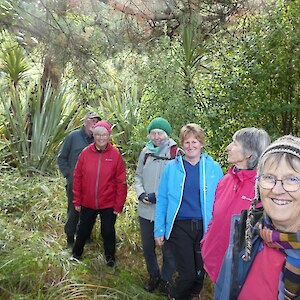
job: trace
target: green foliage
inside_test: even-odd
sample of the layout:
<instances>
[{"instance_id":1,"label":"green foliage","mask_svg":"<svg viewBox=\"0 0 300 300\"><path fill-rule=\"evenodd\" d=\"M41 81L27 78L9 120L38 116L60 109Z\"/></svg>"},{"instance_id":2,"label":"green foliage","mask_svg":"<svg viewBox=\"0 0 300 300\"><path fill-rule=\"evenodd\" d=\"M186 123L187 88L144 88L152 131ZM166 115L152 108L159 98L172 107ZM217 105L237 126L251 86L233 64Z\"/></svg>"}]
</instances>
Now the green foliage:
<instances>
[{"instance_id":1,"label":"green foliage","mask_svg":"<svg viewBox=\"0 0 300 300\"><path fill-rule=\"evenodd\" d=\"M7 45L6 47L5 45L2 54L3 67L2 68L4 72L5 72L7 76L9 81L13 83L15 87L18 85L19 81L27 77L29 75L27 74L30 69L30 67L26 60L25 56L25 52L24 49L19 46L13 46Z\"/></svg>"},{"instance_id":2,"label":"green foliage","mask_svg":"<svg viewBox=\"0 0 300 300\"><path fill-rule=\"evenodd\" d=\"M135 85L124 87L123 91L118 85L110 94L107 90L105 97L101 97L99 104L103 113L110 122L114 125L113 130L114 133L112 138L117 147L119 147L127 162L127 166L135 168L138 160L138 156L142 146L141 140L137 140L136 132L138 128L138 122L140 118L140 101L137 88Z\"/></svg>"},{"instance_id":3,"label":"green foliage","mask_svg":"<svg viewBox=\"0 0 300 300\"><path fill-rule=\"evenodd\" d=\"M54 91L49 83L44 90L38 86L32 85L28 86L26 91L17 91L13 85L9 93L0 93L0 97L5 118L3 122L2 138L9 150L9 155L5 160L11 165L16 167L23 173L37 172L48 173L52 172L55 168L55 161L58 147L66 135L68 127L72 128L76 119L78 107L74 102L73 95L67 90L67 86L62 86Z\"/></svg>"}]
</instances>

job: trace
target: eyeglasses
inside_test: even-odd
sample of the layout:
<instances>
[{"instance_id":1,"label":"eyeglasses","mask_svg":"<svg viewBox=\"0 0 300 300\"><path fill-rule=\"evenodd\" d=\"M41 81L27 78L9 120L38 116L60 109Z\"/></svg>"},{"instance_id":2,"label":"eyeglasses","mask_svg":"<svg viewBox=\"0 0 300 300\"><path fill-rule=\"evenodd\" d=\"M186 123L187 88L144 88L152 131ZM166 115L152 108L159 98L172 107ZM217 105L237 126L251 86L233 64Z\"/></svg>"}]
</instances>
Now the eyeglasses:
<instances>
[{"instance_id":1,"label":"eyeglasses","mask_svg":"<svg viewBox=\"0 0 300 300\"><path fill-rule=\"evenodd\" d=\"M279 181L280 181L283 189L287 192L295 192L299 190L300 186L300 178L299 178L295 176L289 176L284 178L280 180L275 178L273 175L267 174L263 174L257 177L260 187L264 189L270 190L274 188L278 180Z\"/></svg>"}]
</instances>

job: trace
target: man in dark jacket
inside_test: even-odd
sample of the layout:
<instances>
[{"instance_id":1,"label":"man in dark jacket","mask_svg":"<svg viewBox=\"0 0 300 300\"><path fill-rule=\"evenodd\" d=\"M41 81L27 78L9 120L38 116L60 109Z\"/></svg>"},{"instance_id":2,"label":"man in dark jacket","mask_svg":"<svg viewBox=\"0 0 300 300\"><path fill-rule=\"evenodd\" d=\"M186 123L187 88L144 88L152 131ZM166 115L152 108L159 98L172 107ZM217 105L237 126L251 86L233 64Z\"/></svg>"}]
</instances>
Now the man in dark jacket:
<instances>
[{"instance_id":1,"label":"man in dark jacket","mask_svg":"<svg viewBox=\"0 0 300 300\"><path fill-rule=\"evenodd\" d=\"M75 210L73 202L73 175L74 169L78 159L79 155L83 149L94 141L92 133L92 128L100 119L99 115L94 112L90 112L85 115L83 126L81 129L75 130L70 133L66 138L61 148L57 158L57 163L61 172L66 179L67 180L66 189L68 201L67 218L64 229L67 236L67 244L69 248L72 248L74 243L74 235L76 234L78 219L79 221L79 213Z\"/></svg>"}]
</instances>

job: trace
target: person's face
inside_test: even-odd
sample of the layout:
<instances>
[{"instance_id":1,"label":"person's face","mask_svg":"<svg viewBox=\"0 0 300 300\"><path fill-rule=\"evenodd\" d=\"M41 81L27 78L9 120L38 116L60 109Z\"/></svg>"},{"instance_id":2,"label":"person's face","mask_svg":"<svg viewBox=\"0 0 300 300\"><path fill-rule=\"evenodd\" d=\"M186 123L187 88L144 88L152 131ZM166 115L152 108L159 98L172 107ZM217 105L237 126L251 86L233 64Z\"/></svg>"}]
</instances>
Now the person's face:
<instances>
[{"instance_id":1,"label":"person's face","mask_svg":"<svg viewBox=\"0 0 300 300\"><path fill-rule=\"evenodd\" d=\"M284 231L297 232L300 227L300 188L296 191L292 192L287 192L283 187L281 181L277 181L275 185L271 190L265 189L260 186L260 193L263 206L267 214L271 219L275 227L280 230ZM283 157L279 162L269 159L267 160L263 170L263 175L269 175L273 176L276 180L281 180L285 178L293 178L295 181L295 177L300 178L300 173L291 168ZM296 169L300 171L300 160L299 164Z\"/></svg>"},{"instance_id":2,"label":"person's face","mask_svg":"<svg viewBox=\"0 0 300 300\"><path fill-rule=\"evenodd\" d=\"M198 140L197 140L193 134L189 134L185 139L183 143L183 149L185 153L185 156L188 161L200 158L200 155L202 150L203 144Z\"/></svg>"},{"instance_id":3,"label":"person's face","mask_svg":"<svg viewBox=\"0 0 300 300\"><path fill-rule=\"evenodd\" d=\"M99 126L100 127L96 127L93 134L94 138L94 142L95 142L97 148L100 149L105 149L107 146L109 139L110 136L106 128Z\"/></svg>"},{"instance_id":4,"label":"person's face","mask_svg":"<svg viewBox=\"0 0 300 300\"><path fill-rule=\"evenodd\" d=\"M88 132L92 133L93 129L93 127L99 120L99 118L86 118L84 121L84 126Z\"/></svg>"},{"instance_id":5,"label":"person's face","mask_svg":"<svg viewBox=\"0 0 300 300\"><path fill-rule=\"evenodd\" d=\"M166 136L166 133L162 130L158 129L154 129L150 131L149 135L152 142L156 147L159 147L161 143L165 140Z\"/></svg>"},{"instance_id":6,"label":"person's face","mask_svg":"<svg viewBox=\"0 0 300 300\"><path fill-rule=\"evenodd\" d=\"M249 158L244 153L242 145L237 141L234 138L233 141L227 146L228 158L228 163L230 163L234 165L240 169L247 169L247 166Z\"/></svg>"}]
</instances>

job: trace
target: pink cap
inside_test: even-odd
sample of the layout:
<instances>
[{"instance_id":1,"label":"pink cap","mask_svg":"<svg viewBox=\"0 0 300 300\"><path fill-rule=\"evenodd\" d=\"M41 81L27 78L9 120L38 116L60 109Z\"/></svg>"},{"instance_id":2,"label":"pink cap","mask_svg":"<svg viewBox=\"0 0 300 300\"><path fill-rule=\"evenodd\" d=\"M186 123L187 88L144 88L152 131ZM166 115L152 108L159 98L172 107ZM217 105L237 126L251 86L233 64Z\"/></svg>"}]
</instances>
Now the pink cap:
<instances>
[{"instance_id":1,"label":"pink cap","mask_svg":"<svg viewBox=\"0 0 300 300\"><path fill-rule=\"evenodd\" d=\"M107 130L110 135L111 133L111 125L108 121L104 120L102 120L98 122L92 127L95 128L100 126L103 127Z\"/></svg>"}]
</instances>

